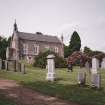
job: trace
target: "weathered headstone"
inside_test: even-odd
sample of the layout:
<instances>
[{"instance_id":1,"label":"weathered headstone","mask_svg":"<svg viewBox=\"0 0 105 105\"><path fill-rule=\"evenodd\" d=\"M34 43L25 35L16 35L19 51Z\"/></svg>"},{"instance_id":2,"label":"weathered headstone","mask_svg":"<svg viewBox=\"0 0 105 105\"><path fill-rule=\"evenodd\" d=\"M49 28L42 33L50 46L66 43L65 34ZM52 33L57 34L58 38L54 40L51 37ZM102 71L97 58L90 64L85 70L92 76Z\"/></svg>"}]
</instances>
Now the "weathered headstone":
<instances>
[{"instance_id":1,"label":"weathered headstone","mask_svg":"<svg viewBox=\"0 0 105 105\"><path fill-rule=\"evenodd\" d=\"M97 58L92 58L92 67L91 72L92 74L96 74L99 67L99 62Z\"/></svg>"},{"instance_id":2,"label":"weathered headstone","mask_svg":"<svg viewBox=\"0 0 105 105\"><path fill-rule=\"evenodd\" d=\"M0 58L0 71L2 68L2 60Z\"/></svg>"},{"instance_id":3,"label":"weathered headstone","mask_svg":"<svg viewBox=\"0 0 105 105\"><path fill-rule=\"evenodd\" d=\"M54 60L55 56L51 54L47 56L47 68L48 70L46 79L50 81L54 81L56 77L55 76L55 64Z\"/></svg>"},{"instance_id":4,"label":"weathered headstone","mask_svg":"<svg viewBox=\"0 0 105 105\"><path fill-rule=\"evenodd\" d=\"M81 85L85 85L86 81L86 73L84 72L78 72L78 84Z\"/></svg>"},{"instance_id":5,"label":"weathered headstone","mask_svg":"<svg viewBox=\"0 0 105 105\"><path fill-rule=\"evenodd\" d=\"M92 73L91 78L92 87L98 88L98 90L101 86L101 78L100 74L93 74Z\"/></svg>"},{"instance_id":6,"label":"weathered headstone","mask_svg":"<svg viewBox=\"0 0 105 105\"><path fill-rule=\"evenodd\" d=\"M101 65L101 69L105 69L105 58L103 58L102 61Z\"/></svg>"},{"instance_id":7,"label":"weathered headstone","mask_svg":"<svg viewBox=\"0 0 105 105\"><path fill-rule=\"evenodd\" d=\"M90 65L88 61L85 63L85 64L86 71L87 69L90 74Z\"/></svg>"},{"instance_id":8,"label":"weathered headstone","mask_svg":"<svg viewBox=\"0 0 105 105\"><path fill-rule=\"evenodd\" d=\"M9 61L5 60L5 69L8 70L8 62Z\"/></svg>"},{"instance_id":9,"label":"weathered headstone","mask_svg":"<svg viewBox=\"0 0 105 105\"><path fill-rule=\"evenodd\" d=\"M21 63L21 72L24 74L26 74L25 65L24 63Z\"/></svg>"}]
</instances>

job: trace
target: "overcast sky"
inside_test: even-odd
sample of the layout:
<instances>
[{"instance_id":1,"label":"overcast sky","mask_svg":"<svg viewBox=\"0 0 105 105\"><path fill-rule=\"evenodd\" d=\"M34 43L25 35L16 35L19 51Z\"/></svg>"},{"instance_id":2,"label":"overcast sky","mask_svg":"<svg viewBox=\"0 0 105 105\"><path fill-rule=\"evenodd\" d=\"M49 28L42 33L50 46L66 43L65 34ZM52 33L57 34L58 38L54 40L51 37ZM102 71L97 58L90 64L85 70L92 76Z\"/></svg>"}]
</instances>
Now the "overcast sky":
<instances>
[{"instance_id":1,"label":"overcast sky","mask_svg":"<svg viewBox=\"0 0 105 105\"><path fill-rule=\"evenodd\" d=\"M85 46L87 46L95 50L104 50L105 52L105 0L0 0L0 34L5 35L3 36L8 36L12 35L13 29L14 19L16 18L18 26L18 30L20 31L34 33L38 31L39 31L45 34L52 35L56 35L59 37L60 37L62 33L64 36L64 42L66 45L69 41L70 37L75 29L79 34L81 38L82 42L82 47Z\"/></svg>"}]
</instances>

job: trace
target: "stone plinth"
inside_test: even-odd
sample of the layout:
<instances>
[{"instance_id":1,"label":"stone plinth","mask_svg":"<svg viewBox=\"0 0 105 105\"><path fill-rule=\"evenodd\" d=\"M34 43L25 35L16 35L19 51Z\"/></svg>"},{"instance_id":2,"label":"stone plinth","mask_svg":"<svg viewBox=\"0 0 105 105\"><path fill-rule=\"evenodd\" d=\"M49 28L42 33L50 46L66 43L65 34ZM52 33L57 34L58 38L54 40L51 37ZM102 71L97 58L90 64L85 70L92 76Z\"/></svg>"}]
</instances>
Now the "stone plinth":
<instances>
[{"instance_id":1,"label":"stone plinth","mask_svg":"<svg viewBox=\"0 0 105 105\"><path fill-rule=\"evenodd\" d=\"M51 54L47 56L47 68L48 70L46 79L50 81L54 81L55 79L55 64L54 60L55 56Z\"/></svg>"}]
</instances>

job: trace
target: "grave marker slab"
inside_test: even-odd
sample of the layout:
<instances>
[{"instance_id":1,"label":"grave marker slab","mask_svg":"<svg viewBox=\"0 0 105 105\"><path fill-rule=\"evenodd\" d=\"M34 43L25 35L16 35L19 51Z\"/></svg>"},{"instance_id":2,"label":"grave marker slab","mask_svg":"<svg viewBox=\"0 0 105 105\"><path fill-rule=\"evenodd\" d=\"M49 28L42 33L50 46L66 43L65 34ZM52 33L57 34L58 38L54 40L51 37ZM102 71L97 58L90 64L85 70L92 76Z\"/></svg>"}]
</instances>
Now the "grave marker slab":
<instances>
[{"instance_id":1,"label":"grave marker slab","mask_svg":"<svg viewBox=\"0 0 105 105\"><path fill-rule=\"evenodd\" d=\"M100 74L92 74L91 77L92 87L98 88L98 90L101 86L101 78Z\"/></svg>"},{"instance_id":2,"label":"grave marker slab","mask_svg":"<svg viewBox=\"0 0 105 105\"><path fill-rule=\"evenodd\" d=\"M102 61L101 65L101 69L105 69L105 58L103 58Z\"/></svg>"},{"instance_id":3,"label":"grave marker slab","mask_svg":"<svg viewBox=\"0 0 105 105\"><path fill-rule=\"evenodd\" d=\"M91 72L92 74L96 74L97 72L98 67L99 69L99 62L97 58L92 58L92 67Z\"/></svg>"}]
</instances>

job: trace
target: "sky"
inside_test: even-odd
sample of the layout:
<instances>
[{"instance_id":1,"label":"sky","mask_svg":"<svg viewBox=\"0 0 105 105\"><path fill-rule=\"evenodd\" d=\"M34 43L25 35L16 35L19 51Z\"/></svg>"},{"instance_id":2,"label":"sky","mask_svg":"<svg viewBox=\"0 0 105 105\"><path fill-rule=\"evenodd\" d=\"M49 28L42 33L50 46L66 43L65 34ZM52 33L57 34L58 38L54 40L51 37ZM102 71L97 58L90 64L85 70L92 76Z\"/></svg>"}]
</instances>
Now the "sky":
<instances>
[{"instance_id":1,"label":"sky","mask_svg":"<svg viewBox=\"0 0 105 105\"><path fill-rule=\"evenodd\" d=\"M39 31L45 34L57 36L60 38L63 33L64 39L64 43L67 45L73 32L73 31L77 31L80 36L82 44L82 48L85 46L87 46L94 50L100 50L105 51L105 0L0 0L0 14L1 12L0 19L0 35L2 35L6 37L11 36L13 32L13 26L15 18L18 26L18 30L24 32L35 33Z\"/></svg>"}]
</instances>

